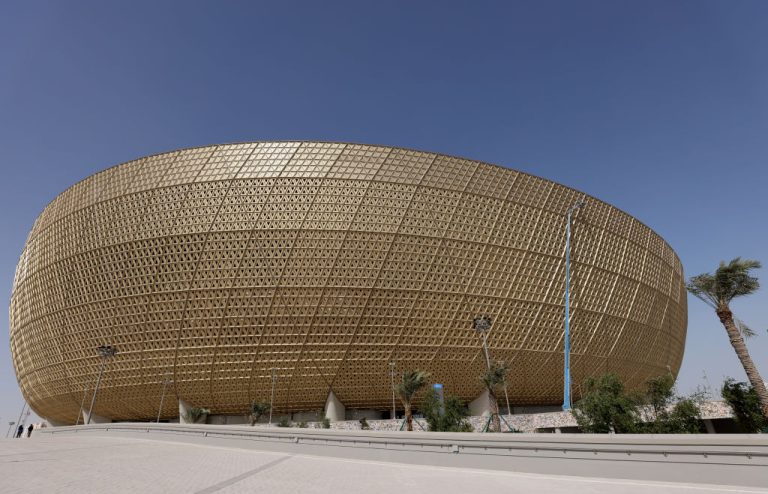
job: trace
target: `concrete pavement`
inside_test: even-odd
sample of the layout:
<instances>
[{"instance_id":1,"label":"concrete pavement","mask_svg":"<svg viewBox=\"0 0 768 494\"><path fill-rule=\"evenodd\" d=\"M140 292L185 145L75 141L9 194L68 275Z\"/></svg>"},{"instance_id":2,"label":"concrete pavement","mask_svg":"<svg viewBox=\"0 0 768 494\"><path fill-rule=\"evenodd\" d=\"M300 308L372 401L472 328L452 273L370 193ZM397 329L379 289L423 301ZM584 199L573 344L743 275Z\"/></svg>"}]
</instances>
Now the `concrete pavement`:
<instances>
[{"instance_id":1,"label":"concrete pavement","mask_svg":"<svg viewBox=\"0 0 768 494\"><path fill-rule=\"evenodd\" d=\"M411 465L291 454L176 442L171 439L153 440L122 437L64 435L39 435L31 438L0 440L0 493L130 492L135 493L235 493L239 492L296 493L356 493L375 494L500 492L511 493L616 493L629 494L652 493L767 493L768 489L676 483L670 483L517 473L489 470Z\"/></svg>"}]
</instances>

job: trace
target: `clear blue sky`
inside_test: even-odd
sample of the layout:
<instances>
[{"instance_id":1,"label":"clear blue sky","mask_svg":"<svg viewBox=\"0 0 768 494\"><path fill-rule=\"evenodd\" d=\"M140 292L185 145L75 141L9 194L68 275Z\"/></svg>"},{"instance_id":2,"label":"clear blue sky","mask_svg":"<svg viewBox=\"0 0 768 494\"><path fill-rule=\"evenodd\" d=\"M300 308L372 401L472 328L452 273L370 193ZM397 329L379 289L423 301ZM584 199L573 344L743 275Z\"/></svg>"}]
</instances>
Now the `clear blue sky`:
<instances>
[{"instance_id":1,"label":"clear blue sky","mask_svg":"<svg viewBox=\"0 0 768 494\"><path fill-rule=\"evenodd\" d=\"M714 269L719 261L739 255L768 262L768 12L768 1L566 1L514 2L163 2L69 2L4 1L0 18L0 199L1 203L0 292L9 300L14 268L29 229L47 202L71 184L105 167L140 156L181 147L242 140L281 139L341 140L404 146L463 156L516 168L570 185L622 208L659 232L681 256L687 276ZM715 315L701 301L690 299L688 343L678 387L686 392L703 383L703 371L715 387L727 375L746 379ZM768 288L734 305L737 314L761 333L748 343L763 376L768 378ZM0 425L17 418L21 402L6 343L0 349ZM760 272L768 286L768 269ZM1 331L7 335L7 317Z\"/></svg>"}]
</instances>

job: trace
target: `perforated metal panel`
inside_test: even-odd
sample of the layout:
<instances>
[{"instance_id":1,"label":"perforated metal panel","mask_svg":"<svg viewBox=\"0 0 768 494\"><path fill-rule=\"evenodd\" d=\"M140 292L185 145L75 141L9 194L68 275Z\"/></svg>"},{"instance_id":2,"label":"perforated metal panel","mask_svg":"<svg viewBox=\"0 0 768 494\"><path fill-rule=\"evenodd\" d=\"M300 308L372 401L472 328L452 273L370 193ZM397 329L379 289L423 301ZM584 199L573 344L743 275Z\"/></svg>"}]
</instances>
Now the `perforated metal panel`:
<instances>
[{"instance_id":1,"label":"perforated metal panel","mask_svg":"<svg viewBox=\"0 0 768 494\"><path fill-rule=\"evenodd\" d=\"M21 390L37 414L64 422L74 422L85 390L93 387L100 362L95 347L112 343L120 352L108 365L94 414L117 419L148 419L157 414L164 375L172 375L176 396L217 413L244 413L252 399L268 400L272 368L277 369L276 407L282 410L321 410L330 388L347 407L388 408L391 404L387 362L396 361L398 370L424 368L451 393L469 401L480 394L484 359L470 321L478 314L490 314L495 321L488 337L492 357L510 363L509 396L514 404L559 404L562 400L564 245L565 210L583 194L550 181L475 161L403 149L352 144L301 142L261 142L188 149L142 158L95 174L57 196L35 222L18 264L11 302L11 351ZM592 197L576 214L573 232L572 316L574 382L610 370L620 373L632 389L651 376L680 368L686 331L687 311L681 262L664 240L634 218ZM165 399L164 416L177 416L175 400Z\"/></svg>"}]
</instances>

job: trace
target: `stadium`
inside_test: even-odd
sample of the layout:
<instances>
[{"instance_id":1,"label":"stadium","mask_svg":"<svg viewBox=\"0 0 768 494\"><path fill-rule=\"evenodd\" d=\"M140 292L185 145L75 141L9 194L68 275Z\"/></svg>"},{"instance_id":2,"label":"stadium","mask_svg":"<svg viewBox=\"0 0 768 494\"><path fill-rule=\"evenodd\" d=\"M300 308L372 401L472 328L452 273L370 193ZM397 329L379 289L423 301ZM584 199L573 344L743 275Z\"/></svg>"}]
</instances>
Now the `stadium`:
<instances>
[{"instance_id":1,"label":"stadium","mask_svg":"<svg viewBox=\"0 0 768 494\"><path fill-rule=\"evenodd\" d=\"M93 413L103 420L153 420L158 414L165 385L169 387L159 415L169 421L179 417L178 402L210 409L212 415L243 416L252 400L269 401L273 386L276 412L322 411L331 396L348 410L391 410L390 362L397 372L422 368L449 393L469 402L482 395L483 349L471 322L477 315L489 315L494 323L486 336L491 357L509 364L508 399L516 406L559 405L563 400L565 212L585 194L546 179L474 160L392 147L324 142L253 142L184 149L137 159L92 175L59 194L36 219L19 260L10 303L10 347L19 385L32 410L55 424L74 424L90 400L103 361L96 348L111 344L119 352L106 363ZM641 222L599 199L589 197L573 217L571 280L572 371L576 400L584 378L613 370L634 390L651 377L679 369L685 344L687 309L681 262L667 243Z\"/></svg>"}]
</instances>

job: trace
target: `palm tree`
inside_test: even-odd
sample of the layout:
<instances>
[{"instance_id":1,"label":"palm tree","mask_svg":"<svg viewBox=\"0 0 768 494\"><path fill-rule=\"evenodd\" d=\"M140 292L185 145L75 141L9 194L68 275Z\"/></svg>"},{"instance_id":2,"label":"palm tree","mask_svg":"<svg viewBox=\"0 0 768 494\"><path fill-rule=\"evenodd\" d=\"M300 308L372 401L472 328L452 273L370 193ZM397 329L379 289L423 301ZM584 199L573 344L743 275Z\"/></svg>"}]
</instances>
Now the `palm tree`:
<instances>
[{"instance_id":1,"label":"palm tree","mask_svg":"<svg viewBox=\"0 0 768 494\"><path fill-rule=\"evenodd\" d=\"M413 430L413 421L411 405L414 397L427 383L429 376L427 372L419 370L408 371L403 374L401 382L397 383L395 389L403 404L406 418L407 428L408 432Z\"/></svg>"},{"instance_id":2,"label":"palm tree","mask_svg":"<svg viewBox=\"0 0 768 494\"><path fill-rule=\"evenodd\" d=\"M498 402L496 391L500 385L504 383L508 367L504 362L492 362L490 369L481 376L481 380L488 390L490 411L492 419L492 430L500 433L501 429Z\"/></svg>"},{"instance_id":3,"label":"palm tree","mask_svg":"<svg viewBox=\"0 0 768 494\"><path fill-rule=\"evenodd\" d=\"M750 275L750 271L761 267L760 261L752 260L743 260L738 257L726 264L722 261L714 274L706 273L691 277L686 285L687 290L713 308L725 328L731 343L744 369L751 384L758 396L763 415L768 418L768 393L761 377L748 352L744 338L755 334L743 322L734 317L729 305L734 298L754 293L760 287L757 277Z\"/></svg>"}]
</instances>

